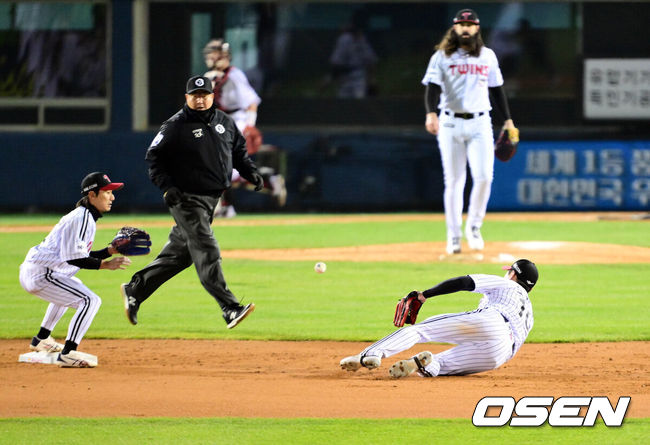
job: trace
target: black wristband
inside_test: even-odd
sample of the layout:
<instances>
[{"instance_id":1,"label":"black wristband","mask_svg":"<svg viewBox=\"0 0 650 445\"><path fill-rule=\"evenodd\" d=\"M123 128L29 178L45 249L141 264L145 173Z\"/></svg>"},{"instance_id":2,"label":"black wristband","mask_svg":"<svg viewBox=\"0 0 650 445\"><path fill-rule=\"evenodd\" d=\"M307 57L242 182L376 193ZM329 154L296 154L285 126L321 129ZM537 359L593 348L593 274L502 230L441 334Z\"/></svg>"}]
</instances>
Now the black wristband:
<instances>
[{"instance_id":1,"label":"black wristband","mask_svg":"<svg viewBox=\"0 0 650 445\"><path fill-rule=\"evenodd\" d=\"M67 261L68 264L78 267L82 269L99 269L101 265L102 259L91 257L86 257L82 258L79 258Z\"/></svg>"},{"instance_id":2,"label":"black wristband","mask_svg":"<svg viewBox=\"0 0 650 445\"><path fill-rule=\"evenodd\" d=\"M94 251L89 252L89 256L93 258L97 258L101 260L104 259L108 258L113 255L109 253L108 248L108 247L105 248L100 250Z\"/></svg>"}]
</instances>

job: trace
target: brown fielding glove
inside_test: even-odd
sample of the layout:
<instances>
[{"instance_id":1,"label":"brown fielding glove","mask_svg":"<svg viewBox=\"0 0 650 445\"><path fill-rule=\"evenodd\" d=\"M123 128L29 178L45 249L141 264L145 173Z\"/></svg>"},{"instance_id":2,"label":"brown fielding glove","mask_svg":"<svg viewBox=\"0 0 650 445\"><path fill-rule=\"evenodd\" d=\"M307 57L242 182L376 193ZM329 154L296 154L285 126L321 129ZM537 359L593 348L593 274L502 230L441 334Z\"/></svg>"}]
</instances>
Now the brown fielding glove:
<instances>
[{"instance_id":1,"label":"brown fielding glove","mask_svg":"<svg viewBox=\"0 0 650 445\"><path fill-rule=\"evenodd\" d=\"M519 130L515 128L513 129L503 129L500 134L495 144L495 155L500 161L507 162L512 158L516 152L519 141Z\"/></svg>"},{"instance_id":2,"label":"brown fielding glove","mask_svg":"<svg viewBox=\"0 0 650 445\"><path fill-rule=\"evenodd\" d=\"M133 227L124 226L120 229L110 244L114 248L121 254L125 256L145 255L149 253L151 244L150 235L143 230Z\"/></svg>"},{"instance_id":3,"label":"brown fielding glove","mask_svg":"<svg viewBox=\"0 0 650 445\"><path fill-rule=\"evenodd\" d=\"M258 152L263 142L262 135L258 128L253 126L246 126L242 133L246 140L246 144L247 152L250 156Z\"/></svg>"},{"instance_id":4,"label":"brown fielding glove","mask_svg":"<svg viewBox=\"0 0 650 445\"><path fill-rule=\"evenodd\" d=\"M402 327L406 323L411 324L415 324L418 313L422 305L418 298L418 291L412 291L406 296L400 299L397 305L394 318L394 325L397 327Z\"/></svg>"}]
</instances>

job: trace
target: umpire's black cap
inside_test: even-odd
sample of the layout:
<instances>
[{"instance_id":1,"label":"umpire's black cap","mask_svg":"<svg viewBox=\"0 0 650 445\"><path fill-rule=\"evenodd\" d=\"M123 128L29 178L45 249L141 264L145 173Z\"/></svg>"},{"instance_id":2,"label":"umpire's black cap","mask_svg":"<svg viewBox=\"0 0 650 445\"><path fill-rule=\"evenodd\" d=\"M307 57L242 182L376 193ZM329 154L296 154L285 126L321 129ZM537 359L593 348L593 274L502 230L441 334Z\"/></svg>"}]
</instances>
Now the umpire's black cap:
<instances>
[{"instance_id":1,"label":"umpire's black cap","mask_svg":"<svg viewBox=\"0 0 650 445\"><path fill-rule=\"evenodd\" d=\"M99 172L94 172L89 174L82 180L81 185L81 195L87 195L89 191L93 191L96 193L100 190L116 190L121 189L124 185L124 183L113 183L110 179L105 173Z\"/></svg>"},{"instance_id":2,"label":"umpire's black cap","mask_svg":"<svg viewBox=\"0 0 650 445\"><path fill-rule=\"evenodd\" d=\"M463 9L458 11L455 16L453 20L454 24L466 22L471 23L478 25L480 22L478 16L474 10L470 9Z\"/></svg>"},{"instance_id":3,"label":"umpire's black cap","mask_svg":"<svg viewBox=\"0 0 650 445\"><path fill-rule=\"evenodd\" d=\"M213 93L211 81L207 77L201 76L193 76L187 81L186 88L186 94L192 94L201 91L208 93Z\"/></svg>"},{"instance_id":4,"label":"umpire's black cap","mask_svg":"<svg viewBox=\"0 0 650 445\"><path fill-rule=\"evenodd\" d=\"M519 259L510 266L504 266L503 270L514 270L517 277L517 282L529 292L535 285L538 279L538 271L536 265L532 262L526 259Z\"/></svg>"}]
</instances>

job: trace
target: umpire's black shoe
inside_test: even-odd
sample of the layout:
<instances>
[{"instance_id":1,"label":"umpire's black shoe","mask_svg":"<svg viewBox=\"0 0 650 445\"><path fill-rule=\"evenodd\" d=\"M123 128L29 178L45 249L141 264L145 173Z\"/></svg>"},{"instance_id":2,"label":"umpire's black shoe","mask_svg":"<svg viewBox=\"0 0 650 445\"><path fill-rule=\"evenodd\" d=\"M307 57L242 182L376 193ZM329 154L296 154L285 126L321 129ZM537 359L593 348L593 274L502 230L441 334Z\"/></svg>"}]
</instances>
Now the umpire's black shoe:
<instances>
[{"instance_id":1,"label":"umpire's black shoe","mask_svg":"<svg viewBox=\"0 0 650 445\"><path fill-rule=\"evenodd\" d=\"M124 301L125 311L127 318L131 324L136 325L137 323L137 314L140 304L132 294L131 288L128 283L123 283L120 288Z\"/></svg>"},{"instance_id":2,"label":"umpire's black shoe","mask_svg":"<svg viewBox=\"0 0 650 445\"><path fill-rule=\"evenodd\" d=\"M255 303L250 303L245 306L239 305L233 309L229 309L224 312L223 317L227 324L227 328L230 329L234 328L237 325L252 312L254 311L255 307Z\"/></svg>"}]
</instances>

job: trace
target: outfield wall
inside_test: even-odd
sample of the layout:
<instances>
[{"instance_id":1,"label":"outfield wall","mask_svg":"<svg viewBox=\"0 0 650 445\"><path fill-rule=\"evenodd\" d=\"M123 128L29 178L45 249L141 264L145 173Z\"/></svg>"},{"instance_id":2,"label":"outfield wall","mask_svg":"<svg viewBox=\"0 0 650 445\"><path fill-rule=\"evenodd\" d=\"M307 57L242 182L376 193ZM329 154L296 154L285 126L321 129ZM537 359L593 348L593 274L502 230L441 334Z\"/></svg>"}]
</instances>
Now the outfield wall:
<instances>
[{"instance_id":1,"label":"outfield wall","mask_svg":"<svg viewBox=\"0 0 650 445\"><path fill-rule=\"evenodd\" d=\"M285 172L289 197L284 211L367 211L442 210L442 169L435 139L423 131L336 132L320 131L265 132L265 142L281 149L279 168ZM650 140L616 141L529 141L523 140L516 156L507 164L495 160L495 176L489 210L642 210L650 208ZM148 179L144 153L154 133L110 133L93 133L3 134L0 149L3 167L0 177L0 211L61 211L79 198L79 181L88 172L98 170L106 171L112 179L126 182L126 188L120 194L115 211L166 211L159 193ZM267 196L237 190L238 207L242 211L275 211Z\"/></svg>"},{"instance_id":2,"label":"outfield wall","mask_svg":"<svg viewBox=\"0 0 650 445\"><path fill-rule=\"evenodd\" d=\"M117 201L115 211L166 211L158 190L149 182L143 155L160 122L180 106L182 86L190 71L188 45L193 14L212 9L216 27L227 26L219 4L176 2L108 1L106 28L110 31L107 106L100 107L106 114L106 130L54 124L46 128L12 127L10 131L0 130L0 212L59 211L67 209L79 198L79 181L89 171L102 170L126 184ZM417 94L389 93L361 101L342 101L305 95L289 100L283 96L263 95L259 122L267 143L281 148L289 195L285 211L442 211L443 180L435 139L424 131L420 79L422 68L418 68L415 82ZM579 93L583 83L576 78L576 90L565 96L554 91L528 95L509 94L509 104L523 135L519 154L508 164L497 163L490 210L639 210L648 209L648 152L650 148L646 119L584 120ZM566 52L570 66L582 64L582 58L620 57L648 59L648 50L625 44L631 31L642 41L648 30L635 18L648 8L638 2L634 8L620 8L614 1L595 4L570 1L572 13L584 26L566 25L567 32L580 32L581 50ZM275 210L266 196L236 190L239 211L264 211ZM456 9L452 4L431 4L436 21ZM448 25L438 22L427 24L426 52L430 51L429 26L434 34ZM607 38L601 38L603 16L613 28ZM71 108L66 116L83 121L84 114ZM7 118L18 112L13 104L1 112ZM149 27L149 6L159 13ZM174 23L180 34L169 33L166 20ZM156 71L165 75L148 75L149 61ZM408 130L385 127L414 125ZM149 104L144 96L161 98ZM147 103L156 115L147 117ZM400 11L395 20L406 20ZM640 86L647 81L641 72ZM638 102L646 108L647 100ZM397 53L405 54L401 45Z\"/></svg>"}]
</instances>

